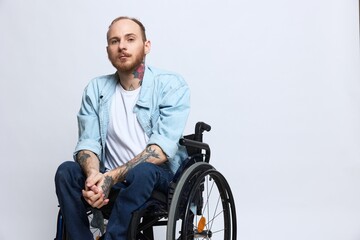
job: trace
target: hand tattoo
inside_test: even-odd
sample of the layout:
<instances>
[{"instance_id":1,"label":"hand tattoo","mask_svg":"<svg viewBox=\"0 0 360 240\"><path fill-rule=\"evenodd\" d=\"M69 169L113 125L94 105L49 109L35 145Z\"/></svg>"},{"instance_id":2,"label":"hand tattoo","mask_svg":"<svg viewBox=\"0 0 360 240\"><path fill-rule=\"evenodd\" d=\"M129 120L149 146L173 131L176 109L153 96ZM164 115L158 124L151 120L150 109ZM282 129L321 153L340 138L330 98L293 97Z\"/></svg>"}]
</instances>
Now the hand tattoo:
<instances>
[{"instance_id":1,"label":"hand tattoo","mask_svg":"<svg viewBox=\"0 0 360 240\"><path fill-rule=\"evenodd\" d=\"M105 199L108 198L112 185L113 187L114 180L109 176L105 176L104 182L102 186L101 187L105 196Z\"/></svg>"}]
</instances>

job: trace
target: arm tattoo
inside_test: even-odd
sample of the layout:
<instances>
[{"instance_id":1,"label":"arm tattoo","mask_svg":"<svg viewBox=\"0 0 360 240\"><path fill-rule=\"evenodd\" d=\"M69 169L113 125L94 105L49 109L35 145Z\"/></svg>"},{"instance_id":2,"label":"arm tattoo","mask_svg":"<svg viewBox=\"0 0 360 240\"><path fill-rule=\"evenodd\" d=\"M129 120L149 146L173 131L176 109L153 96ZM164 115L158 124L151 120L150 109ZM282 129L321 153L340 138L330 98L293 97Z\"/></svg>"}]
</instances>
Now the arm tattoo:
<instances>
[{"instance_id":1,"label":"arm tattoo","mask_svg":"<svg viewBox=\"0 0 360 240\"><path fill-rule=\"evenodd\" d=\"M107 176L105 176L104 182L102 186L101 187L103 191L104 195L105 193L105 198L108 198L111 188L114 182L115 181L111 178L113 177Z\"/></svg>"},{"instance_id":2,"label":"arm tattoo","mask_svg":"<svg viewBox=\"0 0 360 240\"><path fill-rule=\"evenodd\" d=\"M139 164L143 162L147 162L149 158L160 158L160 156L156 151L156 150L151 148L151 146L148 146L145 150L145 152L144 153L137 156L132 160L128 162L125 164L125 168L121 175L122 175L121 178L124 179L125 179L126 174L132 169Z\"/></svg>"},{"instance_id":3,"label":"arm tattoo","mask_svg":"<svg viewBox=\"0 0 360 240\"><path fill-rule=\"evenodd\" d=\"M82 168L86 165L87 159L91 157L90 156L89 154L82 151L78 153L77 158L78 159L76 159L78 163L79 163Z\"/></svg>"}]
</instances>

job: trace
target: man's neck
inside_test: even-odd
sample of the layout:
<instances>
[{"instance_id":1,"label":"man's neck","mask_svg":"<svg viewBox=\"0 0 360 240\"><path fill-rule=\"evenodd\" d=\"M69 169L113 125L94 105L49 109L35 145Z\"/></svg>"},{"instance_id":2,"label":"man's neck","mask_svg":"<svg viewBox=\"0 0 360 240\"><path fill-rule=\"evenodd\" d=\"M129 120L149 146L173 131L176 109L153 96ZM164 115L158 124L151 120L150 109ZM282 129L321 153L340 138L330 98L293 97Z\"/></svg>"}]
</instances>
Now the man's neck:
<instances>
[{"instance_id":1,"label":"man's neck","mask_svg":"<svg viewBox=\"0 0 360 240\"><path fill-rule=\"evenodd\" d=\"M126 73L118 71L117 73L119 78L119 82L125 90L131 91L136 89L140 87L142 84L143 79L145 70L145 64L143 61L134 71L130 73Z\"/></svg>"}]
</instances>

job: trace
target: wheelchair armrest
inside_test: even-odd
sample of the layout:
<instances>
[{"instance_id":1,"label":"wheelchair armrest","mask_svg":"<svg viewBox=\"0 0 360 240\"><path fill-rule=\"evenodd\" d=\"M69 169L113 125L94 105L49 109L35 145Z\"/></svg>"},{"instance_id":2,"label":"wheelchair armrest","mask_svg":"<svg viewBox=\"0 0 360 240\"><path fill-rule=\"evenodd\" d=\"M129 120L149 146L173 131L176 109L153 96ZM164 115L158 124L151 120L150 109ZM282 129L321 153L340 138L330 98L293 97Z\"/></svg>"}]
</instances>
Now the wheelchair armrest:
<instances>
[{"instance_id":1,"label":"wheelchair armrest","mask_svg":"<svg viewBox=\"0 0 360 240\"><path fill-rule=\"evenodd\" d=\"M192 147L200 149L203 149L207 151L210 151L210 148L208 144L206 143L201 142L189 139L183 138L182 137L179 141L179 144L187 147Z\"/></svg>"},{"instance_id":2,"label":"wheelchair armrest","mask_svg":"<svg viewBox=\"0 0 360 240\"><path fill-rule=\"evenodd\" d=\"M188 149L198 149L198 151L193 152L195 151L188 152L190 156L195 154L193 153L202 154L205 156L204 162L209 162L210 158L210 153L211 153L209 145L206 143L201 142L190 139L185 138L181 138L179 141L179 144L184 146ZM202 153L202 150L205 150L205 154Z\"/></svg>"}]
</instances>

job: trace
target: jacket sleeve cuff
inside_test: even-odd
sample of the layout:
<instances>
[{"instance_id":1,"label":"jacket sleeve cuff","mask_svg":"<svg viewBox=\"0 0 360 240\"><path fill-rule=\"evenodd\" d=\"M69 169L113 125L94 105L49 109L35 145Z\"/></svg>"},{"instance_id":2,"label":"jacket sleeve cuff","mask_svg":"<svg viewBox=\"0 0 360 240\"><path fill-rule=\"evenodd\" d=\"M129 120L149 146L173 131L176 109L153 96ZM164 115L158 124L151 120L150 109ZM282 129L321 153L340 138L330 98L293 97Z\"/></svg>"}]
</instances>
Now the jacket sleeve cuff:
<instances>
[{"instance_id":1,"label":"jacket sleeve cuff","mask_svg":"<svg viewBox=\"0 0 360 240\"><path fill-rule=\"evenodd\" d=\"M97 155L100 160L101 152L101 148L100 144L96 141L88 139L85 140L81 140L83 141L78 142L74 152L73 155L74 160L76 160L76 156L79 151L84 150L88 150L92 152Z\"/></svg>"}]
</instances>

